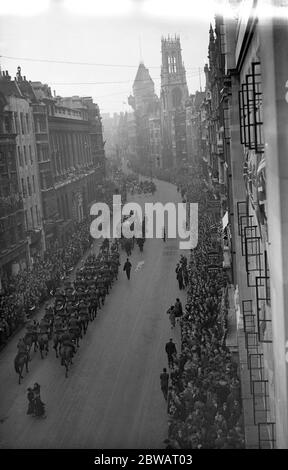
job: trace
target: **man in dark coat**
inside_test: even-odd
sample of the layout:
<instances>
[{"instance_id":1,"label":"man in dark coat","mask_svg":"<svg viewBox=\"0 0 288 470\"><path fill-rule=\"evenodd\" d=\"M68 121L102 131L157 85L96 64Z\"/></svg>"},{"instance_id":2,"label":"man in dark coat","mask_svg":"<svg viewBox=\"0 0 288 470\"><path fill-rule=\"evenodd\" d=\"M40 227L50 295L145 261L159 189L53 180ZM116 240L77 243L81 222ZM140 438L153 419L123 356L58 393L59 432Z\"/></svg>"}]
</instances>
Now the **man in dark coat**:
<instances>
[{"instance_id":1,"label":"man in dark coat","mask_svg":"<svg viewBox=\"0 0 288 470\"><path fill-rule=\"evenodd\" d=\"M35 415L39 417L46 418L45 409L45 404L42 402L40 394L40 385L37 383L35 383L33 388L34 400L34 407L35 405L34 411Z\"/></svg>"},{"instance_id":2,"label":"man in dark coat","mask_svg":"<svg viewBox=\"0 0 288 470\"><path fill-rule=\"evenodd\" d=\"M179 287L180 290L184 289L183 278L182 268L179 268L177 272L177 276L176 276L178 281Z\"/></svg>"},{"instance_id":3,"label":"man in dark coat","mask_svg":"<svg viewBox=\"0 0 288 470\"><path fill-rule=\"evenodd\" d=\"M128 280L130 280L130 274L132 265L129 260L129 259L128 257L124 265L123 270L127 272L126 273Z\"/></svg>"},{"instance_id":4,"label":"man in dark coat","mask_svg":"<svg viewBox=\"0 0 288 470\"><path fill-rule=\"evenodd\" d=\"M173 367L174 363L174 359L173 356L177 354L176 346L173 342L172 338L170 338L170 341L166 343L165 350L167 354L168 358L168 365L169 367Z\"/></svg>"}]
</instances>

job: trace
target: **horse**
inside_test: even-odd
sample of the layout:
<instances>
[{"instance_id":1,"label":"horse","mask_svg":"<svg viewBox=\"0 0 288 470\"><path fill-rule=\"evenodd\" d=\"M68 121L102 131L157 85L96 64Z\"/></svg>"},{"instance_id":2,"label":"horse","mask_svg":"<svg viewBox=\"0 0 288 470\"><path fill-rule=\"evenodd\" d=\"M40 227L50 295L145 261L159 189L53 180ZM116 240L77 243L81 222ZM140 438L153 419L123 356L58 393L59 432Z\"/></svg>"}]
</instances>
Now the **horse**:
<instances>
[{"instance_id":1,"label":"horse","mask_svg":"<svg viewBox=\"0 0 288 470\"><path fill-rule=\"evenodd\" d=\"M82 338L81 327L75 326L77 325L73 325L69 327L68 326L68 330L72 341L75 342L77 347L79 348L79 339Z\"/></svg>"},{"instance_id":2,"label":"horse","mask_svg":"<svg viewBox=\"0 0 288 470\"><path fill-rule=\"evenodd\" d=\"M46 351L46 356L48 355L49 349L49 338L48 331L40 331L40 333L38 333L38 341L41 357L42 360L43 358L43 351Z\"/></svg>"},{"instance_id":3,"label":"horse","mask_svg":"<svg viewBox=\"0 0 288 470\"><path fill-rule=\"evenodd\" d=\"M49 311L49 309L45 314L43 318L48 325L49 325L49 333L48 331L49 339L53 338L52 337L52 332L54 320L54 316L53 311Z\"/></svg>"},{"instance_id":4,"label":"horse","mask_svg":"<svg viewBox=\"0 0 288 470\"><path fill-rule=\"evenodd\" d=\"M116 279L116 280L118 279L119 263L120 265L119 261L118 261L114 259L112 259L110 263L112 276L113 276L113 280Z\"/></svg>"},{"instance_id":5,"label":"horse","mask_svg":"<svg viewBox=\"0 0 288 470\"><path fill-rule=\"evenodd\" d=\"M64 365L65 367L65 376L67 379L68 375L69 366L73 364L72 360L73 356L73 347L69 345L62 345L60 349L61 365Z\"/></svg>"},{"instance_id":6,"label":"horse","mask_svg":"<svg viewBox=\"0 0 288 470\"><path fill-rule=\"evenodd\" d=\"M97 307L98 305L97 298L93 298L93 296L90 301L89 310L89 317L90 321L92 321L96 318L97 312Z\"/></svg>"},{"instance_id":7,"label":"horse","mask_svg":"<svg viewBox=\"0 0 288 470\"><path fill-rule=\"evenodd\" d=\"M22 372L24 368L25 365L26 367L26 373L28 373L29 372L28 367L28 363L30 359L29 357L29 353L28 351L26 352L22 351L24 352L18 352L14 360L14 367L17 374L19 374L19 379L18 383L20 384L21 383L21 379L23 379Z\"/></svg>"},{"instance_id":8,"label":"horse","mask_svg":"<svg viewBox=\"0 0 288 470\"><path fill-rule=\"evenodd\" d=\"M100 290L100 297L102 305L103 306L105 302L106 294L106 289L105 287L101 287Z\"/></svg>"}]
</instances>

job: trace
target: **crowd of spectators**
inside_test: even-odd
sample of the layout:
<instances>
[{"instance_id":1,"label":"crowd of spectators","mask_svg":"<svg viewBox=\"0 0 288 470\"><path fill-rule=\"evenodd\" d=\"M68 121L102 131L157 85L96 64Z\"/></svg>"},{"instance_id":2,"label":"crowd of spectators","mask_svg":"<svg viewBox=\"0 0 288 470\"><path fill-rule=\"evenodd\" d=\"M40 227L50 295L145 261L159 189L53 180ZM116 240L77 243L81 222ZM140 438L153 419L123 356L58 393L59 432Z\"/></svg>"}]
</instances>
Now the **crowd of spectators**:
<instances>
[{"instance_id":1,"label":"crowd of spectators","mask_svg":"<svg viewBox=\"0 0 288 470\"><path fill-rule=\"evenodd\" d=\"M231 449L244 448L243 422L238 365L226 344L227 332L227 325L223 318L223 296L227 283L226 275L221 266L211 265L210 248L212 241L211 229L212 219L205 209L205 205L209 196L201 187L200 178L192 178L192 184L187 188L178 181L178 188L190 202L199 202L199 223L198 244L191 254L188 270L189 277L187 295L187 302L184 313L181 319L181 351L170 374L170 385L168 393L169 437L167 441L168 447L187 449L208 448Z\"/></svg>"}]
</instances>

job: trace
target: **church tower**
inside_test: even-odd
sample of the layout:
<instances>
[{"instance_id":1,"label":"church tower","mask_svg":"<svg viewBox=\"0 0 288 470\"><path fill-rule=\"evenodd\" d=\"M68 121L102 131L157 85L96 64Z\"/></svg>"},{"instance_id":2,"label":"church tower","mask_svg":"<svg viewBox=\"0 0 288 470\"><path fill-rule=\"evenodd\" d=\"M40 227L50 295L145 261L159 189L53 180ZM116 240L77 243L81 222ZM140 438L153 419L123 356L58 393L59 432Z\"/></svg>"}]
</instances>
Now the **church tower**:
<instances>
[{"instance_id":1,"label":"church tower","mask_svg":"<svg viewBox=\"0 0 288 470\"><path fill-rule=\"evenodd\" d=\"M162 122L163 150L163 161L166 167L176 166L187 158L186 139L186 111L185 104L189 96L186 78L186 73L184 65L182 61L180 38L179 36L171 37L169 35L167 39L162 37L161 44L162 63L161 72L161 100Z\"/></svg>"}]
</instances>

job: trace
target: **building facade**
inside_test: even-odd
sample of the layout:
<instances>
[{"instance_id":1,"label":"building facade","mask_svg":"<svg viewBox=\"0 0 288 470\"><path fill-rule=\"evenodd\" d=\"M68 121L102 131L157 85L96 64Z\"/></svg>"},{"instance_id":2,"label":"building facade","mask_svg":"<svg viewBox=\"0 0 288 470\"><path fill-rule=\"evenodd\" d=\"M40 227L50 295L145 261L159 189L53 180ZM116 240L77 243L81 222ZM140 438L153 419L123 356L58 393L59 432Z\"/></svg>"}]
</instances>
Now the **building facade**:
<instances>
[{"instance_id":1,"label":"building facade","mask_svg":"<svg viewBox=\"0 0 288 470\"><path fill-rule=\"evenodd\" d=\"M98 106L94 104L91 98L81 98L77 97L67 98L58 97L47 107L49 139L49 146L51 155L52 178L57 204L57 212L59 216L57 223L58 238L64 243L76 223L81 221L88 216L91 204L101 195L96 190L102 184L105 177L105 158L101 119ZM47 183L43 181L43 190ZM44 205L44 215L46 209Z\"/></svg>"},{"instance_id":2,"label":"building facade","mask_svg":"<svg viewBox=\"0 0 288 470\"><path fill-rule=\"evenodd\" d=\"M33 257L40 254L55 243L64 244L74 230L75 225L89 215L91 204L102 197L101 187L103 186L105 177L105 156L101 117L98 105L94 103L91 97L82 97L76 96L65 98L53 96L48 85L37 82L28 82L18 66L16 79L12 81L7 72L1 76L0 86L4 96L3 100L5 113L11 115L13 130L15 135L16 167L18 186L21 192L21 202L23 206L25 234L28 242L27 264L33 263Z\"/></svg>"},{"instance_id":3,"label":"building facade","mask_svg":"<svg viewBox=\"0 0 288 470\"><path fill-rule=\"evenodd\" d=\"M21 68L18 66L15 80L15 84L21 92L22 100L11 101L11 108L14 114L17 133L16 141L17 147L17 158L19 179L21 186L24 208L25 228L28 239L29 257L30 264L32 263L36 255L42 255L45 250L45 240L43 222L42 202L38 166L36 140L36 135L34 123L34 119L35 103L33 94L29 93L30 86L26 86L26 78L21 76Z\"/></svg>"}]
</instances>

